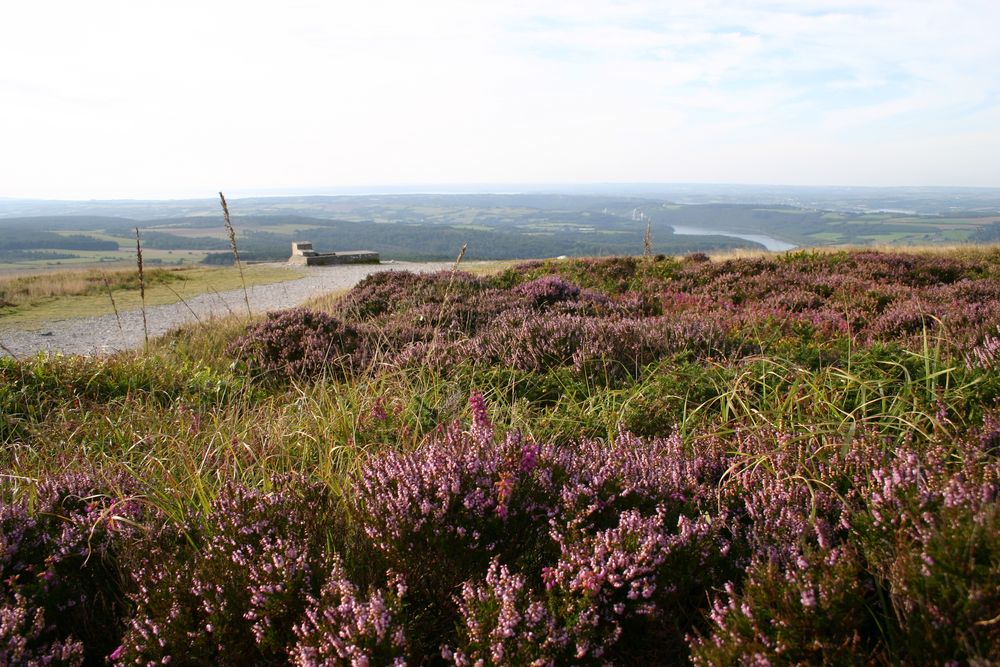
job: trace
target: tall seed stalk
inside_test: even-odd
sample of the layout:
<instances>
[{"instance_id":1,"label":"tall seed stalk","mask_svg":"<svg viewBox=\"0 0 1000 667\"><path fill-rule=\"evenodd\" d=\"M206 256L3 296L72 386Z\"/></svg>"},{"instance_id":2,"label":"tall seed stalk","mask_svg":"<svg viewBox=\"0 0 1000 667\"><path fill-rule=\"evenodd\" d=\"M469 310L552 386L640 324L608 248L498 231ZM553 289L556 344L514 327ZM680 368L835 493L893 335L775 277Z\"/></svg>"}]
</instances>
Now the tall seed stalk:
<instances>
[{"instance_id":1,"label":"tall seed stalk","mask_svg":"<svg viewBox=\"0 0 1000 667\"><path fill-rule=\"evenodd\" d=\"M144 267L140 239L140 235L138 227L135 228L136 240L136 251L140 293L144 336L144 351L148 352L149 338L145 299Z\"/></svg>"},{"instance_id":2,"label":"tall seed stalk","mask_svg":"<svg viewBox=\"0 0 1000 667\"><path fill-rule=\"evenodd\" d=\"M439 312L438 321L435 327L431 343L427 351L429 356L437 345L440 329L444 321L448 306L453 283L457 272L467 250L467 242L462 247L450 272L449 281L444 294Z\"/></svg>"},{"instance_id":3,"label":"tall seed stalk","mask_svg":"<svg viewBox=\"0 0 1000 667\"><path fill-rule=\"evenodd\" d=\"M644 247L644 257L651 257L653 249L651 227L652 222L651 218L647 218L647 224L643 239Z\"/></svg>"},{"instance_id":4,"label":"tall seed stalk","mask_svg":"<svg viewBox=\"0 0 1000 667\"><path fill-rule=\"evenodd\" d=\"M228 206L225 198L221 190L219 193L224 216L224 223L230 244L240 276L245 299L248 317L252 315L244 274L237 246L235 230L231 222Z\"/></svg>"},{"instance_id":5,"label":"tall seed stalk","mask_svg":"<svg viewBox=\"0 0 1000 667\"><path fill-rule=\"evenodd\" d=\"M110 281L106 273L102 271L101 273L101 277L108 294L110 302L113 308L119 330L121 334L123 341L127 343L119 312L113 294L112 286L111 286Z\"/></svg>"},{"instance_id":6,"label":"tall seed stalk","mask_svg":"<svg viewBox=\"0 0 1000 667\"><path fill-rule=\"evenodd\" d=\"M14 359L17 359L17 355L10 349L3 344L1 340L0 343L0 350L4 351Z\"/></svg>"}]
</instances>

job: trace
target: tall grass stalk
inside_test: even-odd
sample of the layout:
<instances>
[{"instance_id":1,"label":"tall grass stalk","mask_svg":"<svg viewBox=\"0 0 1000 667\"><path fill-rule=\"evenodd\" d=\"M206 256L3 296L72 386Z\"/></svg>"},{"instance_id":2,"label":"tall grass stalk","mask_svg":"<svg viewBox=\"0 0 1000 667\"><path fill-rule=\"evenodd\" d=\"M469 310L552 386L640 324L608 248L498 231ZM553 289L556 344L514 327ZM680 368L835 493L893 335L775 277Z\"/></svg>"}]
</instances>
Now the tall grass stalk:
<instances>
[{"instance_id":1,"label":"tall grass stalk","mask_svg":"<svg viewBox=\"0 0 1000 667\"><path fill-rule=\"evenodd\" d=\"M927 345L922 352L909 352L922 367L922 373L914 374L902 363L887 359L878 360L874 365L847 367L832 366L812 371L790 362L767 357L750 358L743 361L743 370L719 387L717 396L695 407L685 417L685 421L711 421L710 415L717 415L722 429L726 430L725 424L782 430L793 429L796 424L811 424L814 434L803 433L803 438L822 433L840 438L849 445L857 428L868 426L876 427L887 436L894 436L900 441L910 434L918 434L922 438L930 438L932 433L948 426L937 416L940 410L959 411L962 402L980 380L976 378L957 384L959 367L946 363L938 348Z\"/></svg>"},{"instance_id":2,"label":"tall grass stalk","mask_svg":"<svg viewBox=\"0 0 1000 667\"><path fill-rule=\"evenodd\" d=\"M438 324L434 330L431 344L428 348L428 355L430 355L438 343L440 328L444 322L447 311L449 305L450 297L455 277L462 261L467 250L467 242L462 247L450 271L449 281L444 294L439 312Z\"/></svg>"},{"instance_id":3,"label":"tall grass stalk","mask_svg":"<svg viewBox=\"0 0 1000 667\"><path fill-rule=\"evenodd\" d=\"M135 227L136 243L136 253L138 273L144 336L144 350L148 351L149 345L149 338L145 299L145 291L144 268L139 229Z\"/></svg>"},{"instance_id":4,"label":"tall grass stalk","mask_svg":"<svg viewBox=\"0 0 1000 667\"><path fill-rule=\"evenodd\" d=\"M219 192L220 199L224 217L224 224L228 237L229 241L240 276L247 310L248 317L252 317L252 313L249 301L248 292L241 261L238 250L235 230L231 222L228 206L225 198L222 192Z\"/></svg>"},{"instance_id":5,"label":"tall grass stalk","mask_svg":"<svg viewBox=\"0 0 1000 667\"><path fill-rule=\"evenodd\" d=\"M229 305L228 303L222 296L215 288L210 286L210 291L220 302L225 308L230 315L235 317L235 313Z\"/></svg>"},{"instance_id":6,"label":"tall grass stalk","mask_svg":"<svg viewBox=\"0 0 1000 667\"><path fill-rule=\"evenodd\" d=\"M102 272L101 276L116 318L117 325L118 327L124 344L126 340L123 327L121 320L119 311L113 295L113 292L110 281L106 273Z\"/></svg>"},{"instance_id":7,"label":"tall grass stalk","mask_svg":"<svg viewBox=\"0 0 1000 667\"><path fill-rule=\"evenodd\" d=\"M202 320L186 300L175 290L168 285L164 285L170 292L176 296L179 300L187 309L192 315L199 324L202 324Z\"/></svg>"},{"instance_id":8,"label":"tall grass stalk","mask_svg":"<svg viewBox=\"0 0 1000 667\"><path fill-rule=\"evenodd\" d=\"M2 350L13 358L17 359L17 355L9 348L4 345L2 341L0 341L0 350Z\"/></svg>"}]
</instances>

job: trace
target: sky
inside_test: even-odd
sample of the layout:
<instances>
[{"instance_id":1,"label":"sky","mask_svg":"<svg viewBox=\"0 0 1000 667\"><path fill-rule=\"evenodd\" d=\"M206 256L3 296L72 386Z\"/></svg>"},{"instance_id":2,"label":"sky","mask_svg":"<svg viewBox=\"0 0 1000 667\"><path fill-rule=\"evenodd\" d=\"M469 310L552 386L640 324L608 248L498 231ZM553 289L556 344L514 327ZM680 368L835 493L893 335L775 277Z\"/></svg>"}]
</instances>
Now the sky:
<instances>
[{"instance_id":1,"label":"sky","mask_svg":"<svg viewBox=\"0 0 1000 667\"><path fill-rule=\"evenodd\" d=\"M740 1L354 0L299 1L211 0L41 0L0 4L0 197L65 198L168 198L277 192L322 193L324 189L423 184L674 183L1000 187L1000 2L993 0Z\"/></svg>"}]
</instances>

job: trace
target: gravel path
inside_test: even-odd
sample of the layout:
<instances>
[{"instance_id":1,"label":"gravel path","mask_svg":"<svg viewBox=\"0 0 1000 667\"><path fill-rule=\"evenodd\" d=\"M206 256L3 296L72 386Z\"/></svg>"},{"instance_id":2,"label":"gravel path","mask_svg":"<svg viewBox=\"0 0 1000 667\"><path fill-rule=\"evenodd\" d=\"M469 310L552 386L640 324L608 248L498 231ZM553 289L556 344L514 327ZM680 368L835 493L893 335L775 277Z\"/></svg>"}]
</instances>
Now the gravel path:
<instances>
[{"instance_id":1,"label":"gravel path","mask_svg":"<svg viewBox=\"0 0 1000 667\"><path fill-rule=\"evenodd\" d=\"M35 331L5 328L0 318L0 343L6 350L0 349L0 356L9 356L10 352L19 357L29 356L41 351L71 354L102 354L141 347L144 339L141 309L120 312L121 330L114 314L45 322ZM416 272L432 272L451 268L452 262L409 263L396 262L382 265L350 265L307 268L308 275L300 279L248 288L251 309L255 312L265 312L294 306L333 290L351 288L370 273L388 270L406 270ZM159 336L185 323L195 320L192 309L202 321L246 311L243 289L204 294L187 300L187 305L179 303L146 308L150 337Z\"/></svg>"}]
</instances>

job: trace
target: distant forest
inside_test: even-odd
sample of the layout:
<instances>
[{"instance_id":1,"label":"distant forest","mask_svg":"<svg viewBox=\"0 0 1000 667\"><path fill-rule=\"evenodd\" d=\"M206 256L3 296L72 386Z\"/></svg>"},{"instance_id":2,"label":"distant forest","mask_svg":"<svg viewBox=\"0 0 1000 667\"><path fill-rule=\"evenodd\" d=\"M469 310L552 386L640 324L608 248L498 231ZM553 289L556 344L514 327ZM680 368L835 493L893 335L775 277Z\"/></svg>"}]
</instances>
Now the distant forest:
<instances>
[{"instance_id":1,"label":"distant forest","mask_svg":"<svg viewBox=\"0 0 1000 667\"><path fill-rule=\"evenodd\" d=\"M311 221L315 226L304 226L300 231L288 233L267 232L265 220L259 218L252 220L235 220L234 224L248 223L253 226L240 238L241 256L251 260L288 259L291 241L310 240L318 251L375 249L384 257L405 260L447 259L455 257L462 246L468 244L468 259L511 259L561 256L597 256L623 254L630 255L642 254L644 229L607 231L603 233L587 234L570 230L558 230L544 233L525 231L500 231L421 224L383 224L375 225L342 221ZM753 242L721 236L681 236L665 233L664 238L656 237L656 252L679 254L696 251L763 247ZM213 254L205 258L208 263L232 263L231 255Z\"/></svg>"},{"instance_id":2,"label":"distant forest","mask_svg":"<svg viewBox=\"0 0 1000 667\"><path fill-rule=\"evenodd\" d=\"M18 229L5 229L0 237L0 251L12 251L46 249L85 250L99 251L104 250L119 250L119 244L114 241L98 239L88 235L62 235L46 231L38 231L31 229Z\"/></svg>"},{"instance_id":3,"label":"distant forest","mask_svg":"<svg viewBox=\"0 0 1000 667\"><path fill-rule=\"evenodd\" d=\"M1000 242L1000 222L996 222L982 227L971 235L970 240L977 242L992 243Z\"/></svg>"},{"instance_id":4,"label":"distant forest","mask_svg":"<svg viewBox=\"0 0 1000 667\"><path fill-rule=\"evenodd\" d=\"M991 203L974 192L949 193L934 190L902 193L898 202L940 207L934 213L881 209L858 210L856 203L836 209L777 203L748 204L726 201L686 204L644 197L571 194L440 194L267 197L230 200L241 257L249 261L287 260L292 241L311 241L319 252L366 250L378 251L385 260L442 260L454 258L467 243L467 259L515 259L566 256L640 255L645 251L644 235L649 227L653 254L679 255L691 252L765 248L757 239L794 246L1000 242L1000 211L988 206L973 211L970 205ZM144 247L154 251L148 261L227 264L233 261L217 200L181 201L61 202L0 202L0 261L21 267L66 258L65 251L119 251L117 255L99 258L103 262L127 262L138 226ZM11 217L12 211L46 211L45 215ZM692 235L675 233L674 226L692 229ZM849 198L850 192L829 192Z\"/></svg>"}]
</instances>

